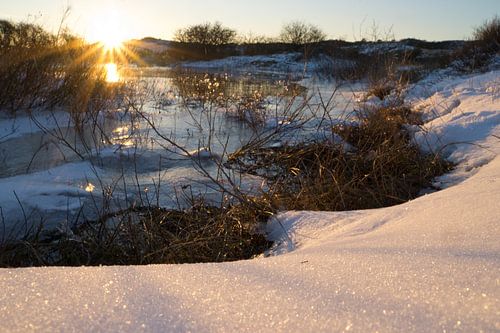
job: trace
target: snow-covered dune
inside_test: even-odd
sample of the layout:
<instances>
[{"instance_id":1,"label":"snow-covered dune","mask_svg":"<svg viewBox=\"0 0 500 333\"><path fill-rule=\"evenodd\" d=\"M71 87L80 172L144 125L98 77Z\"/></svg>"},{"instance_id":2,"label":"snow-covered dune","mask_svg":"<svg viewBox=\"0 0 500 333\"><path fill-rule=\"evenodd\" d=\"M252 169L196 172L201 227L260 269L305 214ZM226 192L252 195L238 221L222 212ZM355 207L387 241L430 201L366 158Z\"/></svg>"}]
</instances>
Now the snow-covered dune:
<instances>
[{"instance_id":1,"label":"snow-covered dune","mask_svg":"<svg viewBox=\"0 0 500 333\"><path fill-rule=\"evenodd\" d=\"M446 79L447 83L426 87L434 91L417 102L428 114L428 123L422 127L427 136L417 133L416 140L427 149L437 149L444 144L446 156L459 164L456 171L437 180L445 189L398 206L374 210L346 212L284 212L270 226L271 236L279 242L270 257L232 263L128 267L0 269L0 331L24 332L29 331L158 331L217 331L376 332L411 332L500 331L500 156L500 118L499 71L462 78Z\"/></svg>"}]
</instances>

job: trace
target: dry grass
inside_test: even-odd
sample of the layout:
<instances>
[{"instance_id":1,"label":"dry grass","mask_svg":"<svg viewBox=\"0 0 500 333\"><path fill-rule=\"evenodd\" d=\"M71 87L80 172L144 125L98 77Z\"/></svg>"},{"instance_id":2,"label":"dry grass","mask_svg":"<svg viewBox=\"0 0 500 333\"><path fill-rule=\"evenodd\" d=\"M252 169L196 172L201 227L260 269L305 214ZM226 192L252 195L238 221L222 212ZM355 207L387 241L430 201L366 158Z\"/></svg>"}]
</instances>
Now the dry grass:
<instances>
[{"instance_id":1,"label":"dry grass","mask_svg":"<svg viewBox=\"0 0 500 333\"><path fill-rule=\"evenodd\" d=\"M481 43L485 47L494 52L498 52L500 49L500 17L495 16L490 20L485 21L480 27L476 28L473 34L473 39Z\"/></svg>"},{"instance_id":2,"label":"dry grass","mask_svg":"<svg viewBox=\"0 0 500 333\"><path fill-rule=\"evenodd\" d=\"M6 243L0 247L0 267L46 266L117 265L183 263L217 262L247 259L264 252L271 245L258 229L274 213L263 199L247 198L246 203L216 207L200 202L185 210L170 210L154 207L132 208L103 216L97 221L90 221L68 232L55 231L48 233L36 232L22 240Z\"/></svg>"},{"instance_id":3,"label":"dry grass","mask_svg":"<svg viewBox=\"0 0 500 333\"><path fill-rule=\"evenodd\" d=\"M341 136L356 149L346 153L341 146L325 142L319 142L279 148L255 148L232 156L230 163L244 171L265 177L271 185L269 193L275 206L280 209L319 210L351 210L383 207L398 204L415 198L423 188L431 186L431 179L449 170L451 165L437 156L422 154L418 148L411 143L409 135L405 131L402 124L418 122L418 116L408 108L401 106L397 108L384 108L358 113L359 125L336 126L332 130Z\"/></svg>"},{"instance_id":4,"label":"dry grass","mask_svg":"<svg viewBox=\"0 0 500 333\"><path fill-rule=\"evenodd\" d=\"M472 40L461 49L454 53L452 57L453 61L453 67L464 72L470 72L478 70L482 70L487 67L494 55L498 55L500 51L500 18L497 15L490 20L485 21L482 25L476 28L473 33Z\"/></svg>"}]
</instances>

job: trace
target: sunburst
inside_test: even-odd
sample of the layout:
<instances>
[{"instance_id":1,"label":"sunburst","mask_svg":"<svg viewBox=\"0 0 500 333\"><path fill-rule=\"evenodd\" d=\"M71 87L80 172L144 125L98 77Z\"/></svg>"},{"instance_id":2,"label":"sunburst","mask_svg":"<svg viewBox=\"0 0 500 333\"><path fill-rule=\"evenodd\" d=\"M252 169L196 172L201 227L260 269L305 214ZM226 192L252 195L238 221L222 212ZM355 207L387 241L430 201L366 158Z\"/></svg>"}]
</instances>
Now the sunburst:
<instances>
[{"instance_id":1,"label":"sunburst","mask_svg":"<svg viewBox=\"0 0 500 333\"><path fill-rule=\"evenodd\" d=\"M101 9L97 14L93 15L89 27L88 40L97 41L104 49L106 51L113 51L122 47L129 34L129 32L126 26L122 20L122 15L117 10L110 8L106 9Z\"/></svg>"},{"instance_id":2,"label":"sunburst","mask_svg":"<svg viewBox=\"0 0 500 333\"><path fill-rule=\"evenodd\" d=\"M92 20L89 25L89 31L87 39L96 43L95 51L100 52L99 61L102 65L106 74L106 82L113 83L120 81L119 65L126 64L131 60L141 64L142 62L139 57L131 49L126 41L131 36L131 32L129 28L125 23L123 19L124 15L117 10L112 8L101 9L96 15L92 16Z\"/></svg>"}]
</instances>

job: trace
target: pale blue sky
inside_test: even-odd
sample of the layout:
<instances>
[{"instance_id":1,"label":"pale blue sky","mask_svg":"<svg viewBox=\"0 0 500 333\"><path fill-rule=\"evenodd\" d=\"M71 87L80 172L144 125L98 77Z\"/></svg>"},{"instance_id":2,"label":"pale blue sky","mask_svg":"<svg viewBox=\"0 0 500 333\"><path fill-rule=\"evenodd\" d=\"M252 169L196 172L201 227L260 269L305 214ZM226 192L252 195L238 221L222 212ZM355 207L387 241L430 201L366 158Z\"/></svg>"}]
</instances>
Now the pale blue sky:
<instances>
[{"instance_id":1,"label":"pale blue sky","mask_svg":"<svg viewBox=\"0 0 500 333\"><path fill-rule=\"evenodd\" d=\"M89 37L106 28L95 22L106 21L107 13L113 11L118 18L121 32L126 38L136 38L151 36L169 39L177 28L197 23L219 20L225 25L244 33L264 34L269 36L278 35L281 25L292 20L303 20L319 26L332 38L357 39L368 36L374 22L382 34L391 27L396 39L411 37L429 40L460 39L469 37L473 28L496 15L500 15L500 0L348 0L178 0L44 0L0 0L0 18L19 20L34 19L52 30L56 30L64 9L69 5L72 10L67 24L79 34Z\"/></svg>"}]
</instances>

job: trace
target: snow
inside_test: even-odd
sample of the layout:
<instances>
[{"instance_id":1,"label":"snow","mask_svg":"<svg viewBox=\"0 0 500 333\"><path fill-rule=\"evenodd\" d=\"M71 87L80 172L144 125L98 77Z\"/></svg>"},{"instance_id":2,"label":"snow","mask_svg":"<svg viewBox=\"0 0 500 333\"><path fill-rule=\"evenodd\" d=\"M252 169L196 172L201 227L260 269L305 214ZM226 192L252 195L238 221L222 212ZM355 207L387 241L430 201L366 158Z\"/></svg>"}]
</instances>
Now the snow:
<instances>
[{"instance_id":1,"label":"snow","mask_svg":"<svg viewBox=\"0 0 500 333\"><path fill-rule=\"evenodd\" d=\"M369 55L387 53L401 53L414 51L415 47L407 45L403 43L397 42L375 42L371 43L367 43L355 48L359 48L359 53L362 54Z\"/></svg>"},{"instance_id":2,"label":"snow","mask_svg":"<svg viewBox=\"0 0 500 333\"><path fill-rule=\"evenodd\" d=\"M440 84L439 91L434 93L428 98L419 101L415 100L416 107L424 110L427 121L420 132L416 133L415 140L424 150L440 152L450 160L458 164L457 170L452 174L441 177L441 181L452 184L459 180L467 178L471 172L477 172L477 168L488 163L498 155L498 147L500 139L500 95L496 92L500 84L500 71L493 71L488 73L466 77L459 81L449 78Z\"/></svg>"},{"instance_id":3,"label":"snow","mask_svg":"<svg viewBox=\"0 0 500 333\"><path fill-rule=\"evenodd\" d=\"M287 75L298 79L309 76L318 68L325 65L325 62L330 63L331 61L331 66L350 66L353 62L338 60L334 61L328 58L324 57L320 59L316 59L306 62L301 53L296 52L294 53L287 53L267 55L245 56L234 56L221 59L206 61L185 62L180 64L180 67L201 70L214 70L233 73L242 73L250 75Z\"/></svg>"},{"instance_id":4,"label":"snow","mask_svg":"<svg viewBox=\"0 0 500 333\"><path fill-rule=\"evenodd\" d=\"M309 58L304 57L304 54L299 52L288 52L288 53L248 56L232 56L220 59L201 61L188 61L180 63L178 66L192 70L205 71L213 71L252 76L277 77L281 79L298 81L305 80L312 78L319 79L324 82L332 79L331 75L335 70L353 68L357 62L351 60L335 58L322 54Z\"/></svg>"},{"instance_id":5,"label":"snow","mask_svg":"<svg viewBox=\"0 0 500 333\"><path fill-rule=\"evenodd\" d=\"M397 206L372 210L344 212L283 212L269 226L269 235L277 241L269 256L234 263L155 266L0 269L0 323L2 331L18 332L33 331L145 331L149 332L168 331L238 331L371 332L500 331L500 204L500 99L498 93L499 71L464 77L449 77L424 81L410 95L426 114L427 122L415 134L415 140L427 149L436 151L443 145L448 158L459 164L456 171L444 177L445 189ZM458 141L468 144L451 144Z\"/></svg>"}]
</instances>

